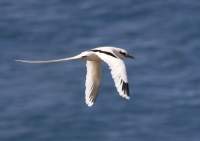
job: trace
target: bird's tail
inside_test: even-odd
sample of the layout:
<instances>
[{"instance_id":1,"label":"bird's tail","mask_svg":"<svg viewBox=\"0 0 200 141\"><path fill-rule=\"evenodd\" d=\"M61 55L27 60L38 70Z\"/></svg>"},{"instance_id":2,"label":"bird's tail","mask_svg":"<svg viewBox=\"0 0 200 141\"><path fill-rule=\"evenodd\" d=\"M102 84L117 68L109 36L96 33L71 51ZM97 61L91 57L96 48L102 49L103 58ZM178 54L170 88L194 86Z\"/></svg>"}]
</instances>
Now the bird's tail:
<instances>
[{"instance_id":1,"label":"bird's tail","mask_svg":"<svg viewBox=\"0 0 200 141\"><path fill-rule=\"evenodd\" d=\"M29 63L49 63L58 62L70 60L76 59L80 59L80 57L79 56L75 56L73 57L65 58L61 59L51 60L45 60L43 61L39 60L35 61L31 60L15 60L15 61Z\"/></svg>"}]
</instances>

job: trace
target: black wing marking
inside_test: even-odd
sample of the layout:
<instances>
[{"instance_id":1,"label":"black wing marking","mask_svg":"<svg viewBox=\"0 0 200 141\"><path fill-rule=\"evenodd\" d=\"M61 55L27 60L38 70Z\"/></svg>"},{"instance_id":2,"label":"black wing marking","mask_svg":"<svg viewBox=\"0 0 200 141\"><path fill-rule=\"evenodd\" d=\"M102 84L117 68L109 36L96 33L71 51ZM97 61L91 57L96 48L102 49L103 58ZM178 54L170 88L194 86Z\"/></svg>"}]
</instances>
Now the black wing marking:
<instances>
[{"instance_id":1,"label":"black wing marking","mask_svg":"<svg viewBox=\"0 0 200 141\"><path fill-rule=\"evenodd\" d=\"M109 52L100 50L99 50L94 49L90 51L96 52L103 53L111 56L115 58L117 58L115 55Z\"/></svg>"},{"instance_id":2,"label":"black wing marking","mask_svg":"<svg viewBox=\"0 0 200 141\"><path fill-rule=\"evenodd\" d=\"M122 80L121 79L122 87L122 91L129 96L130 96L129 91L129 87L128 83L126 83Z\"/></svg>"}]
</instances>

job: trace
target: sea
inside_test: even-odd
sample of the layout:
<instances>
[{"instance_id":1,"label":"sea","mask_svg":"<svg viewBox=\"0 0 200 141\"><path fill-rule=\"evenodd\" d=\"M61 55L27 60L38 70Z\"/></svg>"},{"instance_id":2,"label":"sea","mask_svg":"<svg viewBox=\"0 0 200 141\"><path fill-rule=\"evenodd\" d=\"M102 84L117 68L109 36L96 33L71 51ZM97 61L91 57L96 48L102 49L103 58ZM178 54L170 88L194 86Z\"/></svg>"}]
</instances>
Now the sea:
<instances>
[{"instance_id":1,"label":"sea","mask_svg":"<svg viewBox=\"0 0 200 141\"><path fill-rule=\"evenodd\" d=\"M109 0L83 0L0 0L0 141L200 141L200 0L195 0ZM103 62L102 79L99 94L97 100L91 108L85 104L85 92L86 62L82 60L75 60L56 63L40 64L31 64L18 62L14 60L44 60L64 58L74 56L91 49L104 46L111 46L123 48L136 59L123 59L126 66L130 92L130 101L119 96L107 64Z\"/></svg>"}]
</instances>

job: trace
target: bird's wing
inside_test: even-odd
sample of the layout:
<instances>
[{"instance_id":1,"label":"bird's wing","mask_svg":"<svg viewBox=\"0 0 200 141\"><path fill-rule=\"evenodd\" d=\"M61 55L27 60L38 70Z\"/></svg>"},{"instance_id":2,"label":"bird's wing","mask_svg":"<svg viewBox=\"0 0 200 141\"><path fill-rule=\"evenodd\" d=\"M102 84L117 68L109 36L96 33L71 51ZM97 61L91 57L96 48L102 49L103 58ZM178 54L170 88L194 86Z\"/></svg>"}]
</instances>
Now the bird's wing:
<instances>
[{"instance_id":1,"label":"bird's wing","mask_svg":"<svg viewBox=\"0 0 200 141\"><path fill-rule=\"evenodd\" d=\"M126 68L124 63L121 59L117 58L114 54L110 53L99 52L95 52L102 60L108 64L110 69L111 69L111 73L113 80L114 78L115 85L117 89L117 90L119 93L119 95L127 99L130 99L129 88L127 76L126 72Z\"/></svg>"},{"instance_id":2,"label":"bird's wing","mask_svg":"<svg viewBox=\"0 0 200 141\"><path fill-rule=\"evenodd\" d=\"M86 104L89 106L92 106L94 103L98 95L99 87L100 87L101 77L101 69L102 71L101 61L87 61L87 65L86 63L87 69L86 81L85 86L86 86L85 95Z\"/></svg>"}]
</instances>

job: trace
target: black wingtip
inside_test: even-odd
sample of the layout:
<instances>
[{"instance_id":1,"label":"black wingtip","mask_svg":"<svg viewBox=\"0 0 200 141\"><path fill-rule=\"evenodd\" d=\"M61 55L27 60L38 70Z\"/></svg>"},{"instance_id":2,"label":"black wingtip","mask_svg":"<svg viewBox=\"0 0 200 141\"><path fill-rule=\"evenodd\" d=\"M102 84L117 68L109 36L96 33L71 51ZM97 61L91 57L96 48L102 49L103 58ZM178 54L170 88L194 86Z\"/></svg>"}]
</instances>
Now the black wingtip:
<instances>
[{"instance_id":1,"label":"black wingtip","mask_svg":"<svg viewBox=\"0 0 200 141\"><path fill-rule=\"evenodd\" d=\"M129 88L129 87L128 83L127 83L122 80L121 79L122 87L122 91L126 94L128 94L126 95L130 97Z\"/></svg>"}]
</instances>

